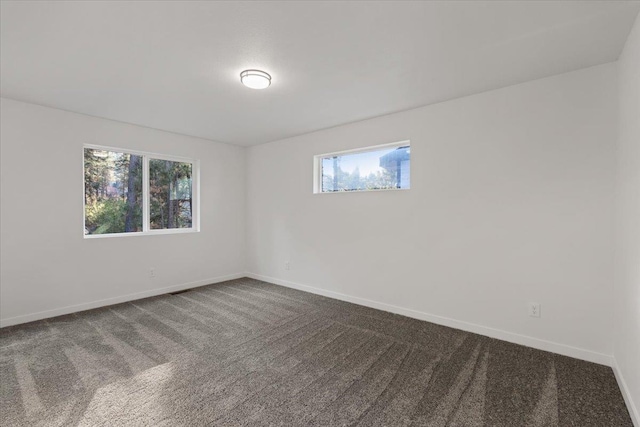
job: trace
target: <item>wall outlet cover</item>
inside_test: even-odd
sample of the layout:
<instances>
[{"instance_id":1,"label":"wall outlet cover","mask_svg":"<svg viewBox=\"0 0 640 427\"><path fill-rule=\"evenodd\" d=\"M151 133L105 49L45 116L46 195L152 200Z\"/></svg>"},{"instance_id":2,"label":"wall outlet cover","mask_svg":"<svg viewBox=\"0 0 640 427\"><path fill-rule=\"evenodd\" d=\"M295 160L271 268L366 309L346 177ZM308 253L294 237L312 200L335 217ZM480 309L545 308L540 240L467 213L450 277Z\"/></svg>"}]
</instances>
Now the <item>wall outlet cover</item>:
<instances>
[{"instance_id":1,"label":"wall outlet cover","mask_svg":"<svg viewBox=\"0 0 640 427\"><path fill-rule=\"evenodd\" d=\"M541 317L541 305L538 303L530 302L528 306L528 310L529 316L538 318Z\"/></svg>"}]
</instances>

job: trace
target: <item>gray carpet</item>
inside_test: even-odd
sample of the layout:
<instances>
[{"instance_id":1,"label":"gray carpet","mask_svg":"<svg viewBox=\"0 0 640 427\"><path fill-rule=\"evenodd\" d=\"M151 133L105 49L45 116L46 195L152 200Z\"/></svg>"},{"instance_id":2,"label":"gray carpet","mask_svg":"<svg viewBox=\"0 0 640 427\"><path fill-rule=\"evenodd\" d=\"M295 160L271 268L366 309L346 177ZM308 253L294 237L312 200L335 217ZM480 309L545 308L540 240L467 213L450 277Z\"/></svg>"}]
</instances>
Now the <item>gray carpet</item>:
<instances>
[{"instance_id":1,"label":"gray carpet","mask_svg":"<svg viewBox=\"0 0 640 427\"><path fill-rule=\"evenodd\" d=\"M2 329L0 333L1 425L11 426L349 426L633 426L610 368L282 287L250 279L239 279L174 295L166 295Z\"/></svg>"}]
</instances>

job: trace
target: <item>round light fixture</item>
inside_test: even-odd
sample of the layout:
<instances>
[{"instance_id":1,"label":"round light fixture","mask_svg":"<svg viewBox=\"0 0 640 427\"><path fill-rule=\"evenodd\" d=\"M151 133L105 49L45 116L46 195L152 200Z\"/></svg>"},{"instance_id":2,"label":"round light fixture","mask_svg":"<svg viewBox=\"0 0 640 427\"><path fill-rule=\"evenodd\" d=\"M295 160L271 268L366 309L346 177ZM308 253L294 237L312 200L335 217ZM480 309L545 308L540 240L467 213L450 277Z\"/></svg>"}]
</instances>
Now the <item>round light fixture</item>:
<instances>
[{"instance_id":1,"label":"round light fixture","mask_svg":"<svg viewBox=\"0 0 640 427\"><path fill-rule=\"evenodd\" d=\"M253 89L264 89L270 86L271 82L271 76L267 73L263 71L257 70L245 70L240 73L240 78L242 83L246 86Z\"/></svg>"}]
</instances>

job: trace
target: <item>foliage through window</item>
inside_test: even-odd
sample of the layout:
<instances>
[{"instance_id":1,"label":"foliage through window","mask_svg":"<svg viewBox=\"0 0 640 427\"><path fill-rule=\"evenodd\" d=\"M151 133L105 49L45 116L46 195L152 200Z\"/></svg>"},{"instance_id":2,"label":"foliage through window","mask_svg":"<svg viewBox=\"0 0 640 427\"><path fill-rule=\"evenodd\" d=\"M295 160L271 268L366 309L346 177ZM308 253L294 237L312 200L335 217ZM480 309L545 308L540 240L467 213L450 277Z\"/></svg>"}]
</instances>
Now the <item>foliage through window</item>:
<instances>
[{"instance_id":1,"label":"foliage through window","mask_svg":"<svg viewBox=\"0 0 640 427\"><path fill-rule=\"evenodd\" d=\"M194 191L194 162L161 158L162 156L124 152L103 148L84 147L84 231L85 235L96 235L130 233L144 233L152 230L185 229L194 229L195 201L193 197Z\"/></svg>"},{"instance_id":2,"label":"foliage through window","mask_svg":"<svg viewBox=\"0 0 640 427\"><path fill-rule=\"evenodd\" d=\"M150 201L150 229L190 228L192 224L192 164L167 160L150 159L149 163Z\"/></svg>"},{"instance_id":3,"label":"foliage through window","mask_svg":"<svg viewBox=\"0 0 640 427\"><path fill-rule=\"evenodd\" d=\"M410 146L408 142L367 148L362 150L347 152L342 152L316 156L317 179L315 193L376 190L410 189Z\"/></svg>"}]
</instances>

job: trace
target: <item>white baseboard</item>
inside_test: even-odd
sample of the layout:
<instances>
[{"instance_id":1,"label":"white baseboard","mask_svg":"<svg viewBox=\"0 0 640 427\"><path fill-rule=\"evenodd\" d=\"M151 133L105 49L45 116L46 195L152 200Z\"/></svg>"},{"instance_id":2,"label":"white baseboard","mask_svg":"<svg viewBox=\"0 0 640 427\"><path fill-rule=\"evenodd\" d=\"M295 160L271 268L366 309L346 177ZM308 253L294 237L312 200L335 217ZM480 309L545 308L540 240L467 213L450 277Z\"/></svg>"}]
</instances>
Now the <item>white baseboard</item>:
<instances>
[{"instance_id":1,"label":"white baseboard","mask_svg":"<svg viewBox=\"0 0 640 427\"><path fill-rule=\"evenodd\" d=\"M635 427L640 427L640 412L634 402L630 393L627 385L625 380L618 366L617 362L614 357L612 367L615 377L624 399Z\"/></svg>"},{"instance_id":2,"label":"white baseboard","mask_svg":"<svg viewBox=\"0 0 640 427\"><path fill-rule=\"evenodd\" d=\"M0 328L63 315L96 308L140 299L164 294L230 280L241 278L246 276L243 272L234 274L180 284L162 288L148 290L116 297L99 300L65 307L24 315L4 319L0 319Z\"/></svg>"},{"instance_id":3,"label":"white baseboard","mask_svg":"<svg viewBox=\"0 0 640 427\"><path fill-rule=\"evenodd\" d=\"M536 338L502 330L467 322L383 303L310 286L248 272L247 277L324 296L405 316L494 338L550 352L608 366L613 366L613 356L567 345Z\"/></svg>"}]
</instances>

